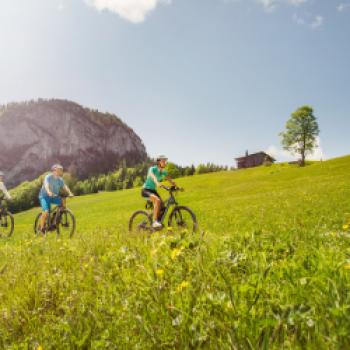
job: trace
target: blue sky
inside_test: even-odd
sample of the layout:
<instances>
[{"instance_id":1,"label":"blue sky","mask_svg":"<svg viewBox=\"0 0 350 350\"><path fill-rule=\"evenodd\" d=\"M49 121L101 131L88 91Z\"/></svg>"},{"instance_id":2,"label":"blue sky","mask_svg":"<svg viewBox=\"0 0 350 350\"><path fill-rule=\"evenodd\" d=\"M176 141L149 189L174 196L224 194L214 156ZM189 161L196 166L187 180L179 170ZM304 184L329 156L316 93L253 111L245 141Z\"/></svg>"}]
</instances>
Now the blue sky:
<instances>
[{"instance_id":1,"label":"blue sky","mask_svg":"<svg viewBox=\"0 0 350 350\"><path fill-rule=\"evenodd\" d=\"M320 125L320 147L315 154L316 158L329 158L350 153L350 39L350 0L24 0L0 0L0 104L38 98L63 98L75 101L83 105L116 114L134 129L143 140L150 156L165 152L171 160L181 164L211 162L233 165L233 158L249 151L270 150L280 161L289 158L281 149L279 133L284 129L285 122L296 108L305 104L313 106Z\"/></svg>"}]
</instances>

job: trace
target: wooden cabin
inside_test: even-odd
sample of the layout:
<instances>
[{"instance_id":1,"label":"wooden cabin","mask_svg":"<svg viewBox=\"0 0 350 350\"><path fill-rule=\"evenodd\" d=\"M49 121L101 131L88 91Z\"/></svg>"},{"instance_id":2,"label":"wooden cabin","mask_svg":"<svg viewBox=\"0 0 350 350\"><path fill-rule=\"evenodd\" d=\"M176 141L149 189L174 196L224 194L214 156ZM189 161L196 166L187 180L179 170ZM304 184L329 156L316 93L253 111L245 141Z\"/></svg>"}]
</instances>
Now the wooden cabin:
<instances>
[{"instance_id":1,"label":"wooden cabin","mask_svg":"<svg viewBox=\"0 0 350 350\"><path fill-rule=\"evenodd\" d=\"M241 157L235 159L237 163L237 167L238 169L249 168L258 166L262 165L266 163L274 163L276 160L265 152L260 152L252 154L248 154L248 150L245 156Z\"/></svg>"}]
</instances>

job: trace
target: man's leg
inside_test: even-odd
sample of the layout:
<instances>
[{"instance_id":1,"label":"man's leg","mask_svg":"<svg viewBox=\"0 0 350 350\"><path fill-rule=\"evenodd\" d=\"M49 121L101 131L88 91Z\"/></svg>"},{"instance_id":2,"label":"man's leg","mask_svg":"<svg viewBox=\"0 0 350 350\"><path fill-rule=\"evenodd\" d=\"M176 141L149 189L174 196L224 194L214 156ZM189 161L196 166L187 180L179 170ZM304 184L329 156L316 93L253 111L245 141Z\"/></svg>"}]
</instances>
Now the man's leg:
<instances>
[{"instance_id":1,"label":"man's leg","mask_svg":"<svg viewBox=\"0 0 350 350\"><path fill-rule=\"evenodd\" d=\"M160 215L161 203L161 199L157 196L153 194L149 196L149 197L152 202L154 207L153 216L153 222L158 221L159 213Z\"/></svg>"},{"instance_id":2,"label":"man's leg","mask_svg":"<svg viewBox=\"0 0 350 350\"><path fill-rule=\"evenodd\" d=\"M44 232L45 226L49 213L48 211L43 211L41 217L40 225L40 229L43 233Z\"/></svg>"},{"instance_id":3,"label":"man's leg","mask_svg":"<svg viewBox=\"0 0 350 350\"><path fill-rule=\"evenodd\" d=\"M42 213L40 223L40 229L43 233L44 232L45 226L49 215L50 207L50 203L48 198L42 197L43 198L39 198L42 209Z\"/></svg>"}]
</instances>

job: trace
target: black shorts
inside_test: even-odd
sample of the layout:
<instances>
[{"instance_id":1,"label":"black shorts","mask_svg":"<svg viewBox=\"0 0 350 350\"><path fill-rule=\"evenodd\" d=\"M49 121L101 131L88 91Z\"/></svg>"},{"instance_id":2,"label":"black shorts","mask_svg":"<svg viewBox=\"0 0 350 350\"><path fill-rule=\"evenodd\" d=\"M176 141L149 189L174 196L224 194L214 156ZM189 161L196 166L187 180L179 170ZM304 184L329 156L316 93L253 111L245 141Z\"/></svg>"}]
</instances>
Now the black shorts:
<instances>
[{"instance_id":1,"label":"black shorts","mask_svg":"<svg viewBox=\"0 0 350 350\"><path fill-rule=\"evenodd\" d=\"M161 198L159 194L158 194L156 190L149 189L143 188L141 192L142 197L148 198L152 195L156 195L160 200Z\"/></svg>"}]
</instances>

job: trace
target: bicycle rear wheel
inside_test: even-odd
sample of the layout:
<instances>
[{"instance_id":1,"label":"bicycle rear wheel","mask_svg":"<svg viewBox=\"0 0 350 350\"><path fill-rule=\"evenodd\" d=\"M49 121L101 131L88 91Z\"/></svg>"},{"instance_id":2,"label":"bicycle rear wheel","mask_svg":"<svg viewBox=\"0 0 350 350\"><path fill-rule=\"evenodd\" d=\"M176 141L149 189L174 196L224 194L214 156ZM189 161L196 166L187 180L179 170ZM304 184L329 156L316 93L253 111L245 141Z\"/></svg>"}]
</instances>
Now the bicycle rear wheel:
<instances>
[{"instance_id":1,"label":"bicycle rear wheel","mask_svg":"<svg viewBox=\"0 0 350 350\"><path fill-rule=\"evenodd\" d=\"M151 215L150 215L145 211L139 210L141 211L136 211L131 217L129 221L129 231L131 232L144 233L148 233L153 231L152 228L152 220Z\"/></svg>"},{"instance_id":2,"label":"bicycle rear wheel","mask_svg":"<svg viewBox=\"0 0 350 350\"><path fill-rule=\"evenodd\" d=\"M56 217L56 231L58 236L71 238L74 234L75 233L76 223L75 218L72 212L68 209L64 209L57 213L58 217Z\"/></svg>"},{"instance_id":3,"label":"bicycle rear wheel","mask_svg":"<svg viewBox=\"0 0 350 350\"><path fill-rule=\"evenodd\" d=\"M175 229L182 230L187 230L192 233L196 231L198 226L196 217L192 210L187 207L183 206L176 206L170 215L168 222L168 227Z\"/></svg>"},{"instance_id":4,"label":"bicycle rear wheel","mask_svg":"<svg viewBox=\"0 0 350 350\"><path fill-rule=\"evenodd\" d=\"M0 213L0 236L9 237L13 234L14 228L14 219L11 213L10 212Z\"/></svg>"}]
</instances>

